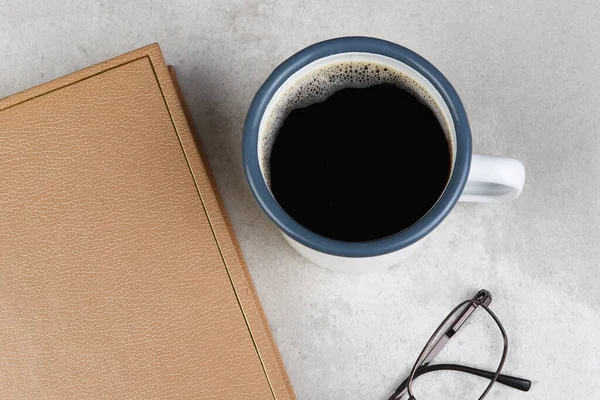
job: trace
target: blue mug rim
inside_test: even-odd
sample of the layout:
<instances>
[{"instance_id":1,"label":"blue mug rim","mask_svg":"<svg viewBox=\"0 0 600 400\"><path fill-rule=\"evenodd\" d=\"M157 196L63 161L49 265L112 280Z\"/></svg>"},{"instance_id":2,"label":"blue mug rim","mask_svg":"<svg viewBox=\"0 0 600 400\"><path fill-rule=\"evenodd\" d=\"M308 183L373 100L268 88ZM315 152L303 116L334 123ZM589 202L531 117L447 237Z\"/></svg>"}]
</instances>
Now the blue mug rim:
<instances>
[{"instance_id":1,"label":"blue mug rim","mask_svg":"<svg viewBox=\"0 0 600 400\"><path fill-rule=\"evenodd\" d=\"M437 227L453 208L462 193L468 177L472 152L472 144L471 133L465 109L456 91L442 73L428 61L414 52L400 45L380 39L369 37L341 37L316 43L298 52L279 65L271 74L257 92L249 108L245 121L242 142L242 151L243 163L247 181L260 207L284 234L303 245L323 253L345 257L373 257L395 252L412 244L423 238ZM264 180L260 169L258 155L258 140L260 123L268 105L278 88L292 75L301 68L314 61L331 55L349 52L373 53L390 57L410 66L426 78L439 91L451 114L456 132L456 153L453 171L446 188L437 202L427 213L411 226L388 237L362 242L350 242L333 239L315 233L298 223L285 212L272 196Z\"/></svg>"}]
</instances>

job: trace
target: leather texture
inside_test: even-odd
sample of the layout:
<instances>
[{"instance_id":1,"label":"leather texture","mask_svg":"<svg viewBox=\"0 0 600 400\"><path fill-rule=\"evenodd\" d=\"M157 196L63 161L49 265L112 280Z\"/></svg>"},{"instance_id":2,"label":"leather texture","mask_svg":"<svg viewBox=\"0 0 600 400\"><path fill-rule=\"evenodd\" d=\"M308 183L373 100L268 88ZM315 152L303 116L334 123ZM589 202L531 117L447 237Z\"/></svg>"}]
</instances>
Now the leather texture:
<instances>
[{"instance_id":1,"label":"leather texture","mask_svg":"<svg viewBox=\"0 0 600 400\"><path fill-rule=\"evenodd\" d=\"M155 44L0 100L0 399L294 399L294 394L210 172L204 164L188 122L178 88Z\"/></svg>"}]
</instances>

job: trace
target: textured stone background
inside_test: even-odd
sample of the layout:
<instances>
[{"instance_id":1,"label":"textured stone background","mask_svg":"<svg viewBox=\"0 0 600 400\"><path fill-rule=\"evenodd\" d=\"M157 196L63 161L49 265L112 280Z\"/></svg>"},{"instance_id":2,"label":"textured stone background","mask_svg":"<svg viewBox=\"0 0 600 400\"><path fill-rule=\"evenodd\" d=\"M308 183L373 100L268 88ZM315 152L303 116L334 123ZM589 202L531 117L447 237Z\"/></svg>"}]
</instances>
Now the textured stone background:
<instances>
[{"instance_id":1,"label":"textured stone background","mask_svg":"<svg viewBox=\"0 0 600 400\"><path fill-rule=\"evenodd\" d=\"M511 345L504 372L532 379L533 389L525 394L497 385L490 399L600 399L600 140L598 113L600 106L600 4L593 1L395 1L343 2L338 0L281 2L269 1L113 1L99 2L61 1L0 1L0 98L152 42L160 42L167 61L175 65L207 153L299 400L385 399L408 371L425 340L452 306L484 286L494 294L493 308L505 324ZM259 209L246 185L241 167L240 140L245 113L255 91L277 64L310 43L342 35L373 35L405 45L432 61L450 80L461 95L471 120L475 152L516 157L525 163L528 175L525 191L517 201L501 206L459 204L416 255L387 273L362 276L334 274L314 266L294 253ZM499 355L499 334L481 314L456 337L439 359L490 368ZM415 386L423 398L466 399L486 382L454 373L442 373Z\"/></svg>"}]
</instances>

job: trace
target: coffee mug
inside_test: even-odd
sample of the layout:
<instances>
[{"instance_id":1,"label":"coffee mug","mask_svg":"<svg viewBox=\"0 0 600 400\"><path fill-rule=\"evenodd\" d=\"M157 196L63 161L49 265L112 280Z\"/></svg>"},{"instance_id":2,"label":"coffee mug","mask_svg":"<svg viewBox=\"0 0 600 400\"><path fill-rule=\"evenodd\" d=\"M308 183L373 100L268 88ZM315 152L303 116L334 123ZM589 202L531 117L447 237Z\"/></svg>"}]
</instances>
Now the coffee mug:
<instances>
[{"instance_id":1,"label":"coffee mug","mask_svg":"<svg viewBox=\"0 0 600 400\"><path fill-rule=\"evenodd\" d=\"M458 201L492 203L500 203L517 198L523 189L525 174L524 166L520 161L509 158L472 154L471 133L465 110L458 95L447 79L429 62L414 52L399 45L379 39L366 37L343 37L314 44L295 54L276 68L257 92L250 106L245 122L242 147L244 168L249 185L260 207L276 225L293 248L315 264L340 272L366 272L382 270L395 265L412 253L449 213ZM272 138L265 138L267 120L286 91L301 77L332 64L346 61L360 61L376 63L398 71L419 84L435 102L449 126L450 146L452 150L452 161L450 177L439 199L429 211L412 225L392 235L378 239L360 242L349 242L322 236L306 228L289 216L273 197L268 184L268 167L264 164L269 152L264 143L272 142Z\"/></svg>"}]
</instances>

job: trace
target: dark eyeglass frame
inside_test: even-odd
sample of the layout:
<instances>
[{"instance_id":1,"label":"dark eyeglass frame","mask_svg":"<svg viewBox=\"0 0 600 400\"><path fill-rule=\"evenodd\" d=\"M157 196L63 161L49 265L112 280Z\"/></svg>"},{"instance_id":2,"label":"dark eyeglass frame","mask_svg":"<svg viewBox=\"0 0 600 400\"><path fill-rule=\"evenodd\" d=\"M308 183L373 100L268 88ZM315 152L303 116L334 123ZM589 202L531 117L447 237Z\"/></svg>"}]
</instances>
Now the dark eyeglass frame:
<instances>
[{"instance_id":1,"label":"dark eyeglass frame","mask_svg":"<svg viewBox=\"0 0 600 400\"><path fill-rule=\"evenodd\" d=\"M505 329L497 317L489 308L492 298L490 291L482 289L470 300L463 301L453 309L437 328L430 338L417 359L408 377L399 386L389 400L401 400L405 395L409 395L408 400L416 400L412 390L412 384L415 379L424 374L435 371L444 370L449 370L467 373L489 379L490 382L478 400L484 399L491 389L495 381L522 391L528 391L531 386L531 381L524 379L500 374L505 362L508 349L508 339ZM463 325L478 307L483 308L493 319L499 328L502 335L504 344L502 356L498 367L495 372L454 364L445 364L429 365L441 350ZM467 306L455 319L447 330L440 336L442 330L460 308Z\"/></svg>"}]
</instances>

